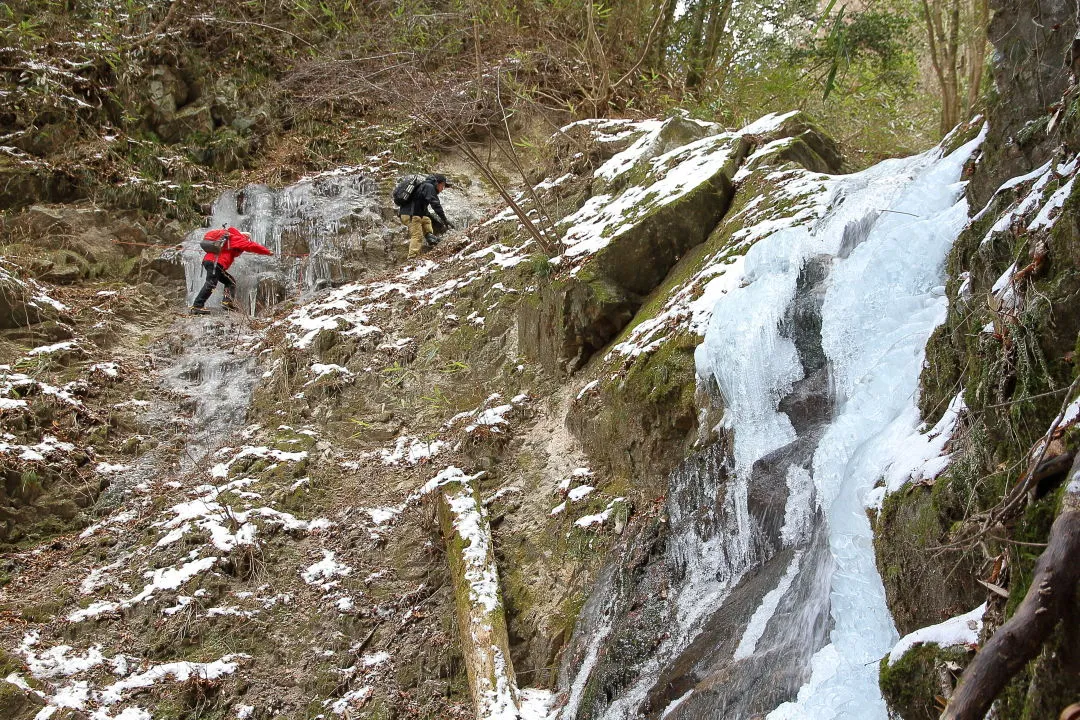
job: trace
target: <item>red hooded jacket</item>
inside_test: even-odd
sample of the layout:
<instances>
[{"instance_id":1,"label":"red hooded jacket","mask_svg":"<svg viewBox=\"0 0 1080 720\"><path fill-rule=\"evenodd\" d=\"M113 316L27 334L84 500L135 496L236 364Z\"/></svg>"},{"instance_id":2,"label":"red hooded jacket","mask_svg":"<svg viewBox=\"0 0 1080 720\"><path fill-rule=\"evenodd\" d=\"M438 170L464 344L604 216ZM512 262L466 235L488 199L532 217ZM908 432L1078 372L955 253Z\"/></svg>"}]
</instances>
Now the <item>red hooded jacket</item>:
<instances>
[{"instance_id":1,"label":"red hooded jacket","mask_svg":"<svg viewBox=\"0 0 1080 720\"><path fill-rule=\"evenodd\" d=\"M248 251L263 255L273 255L272 251L258 243L251 241L249 237L234 227L230 227L226 230L222 229L215 229L208 232L204 235L204 240L216 241L222 238L227 231L229 235L227 244L220 254L207 253L203 258L203 262L216 262L223 270L227 270L238 256L244 252Z\"/></svg>"}]
</instances>

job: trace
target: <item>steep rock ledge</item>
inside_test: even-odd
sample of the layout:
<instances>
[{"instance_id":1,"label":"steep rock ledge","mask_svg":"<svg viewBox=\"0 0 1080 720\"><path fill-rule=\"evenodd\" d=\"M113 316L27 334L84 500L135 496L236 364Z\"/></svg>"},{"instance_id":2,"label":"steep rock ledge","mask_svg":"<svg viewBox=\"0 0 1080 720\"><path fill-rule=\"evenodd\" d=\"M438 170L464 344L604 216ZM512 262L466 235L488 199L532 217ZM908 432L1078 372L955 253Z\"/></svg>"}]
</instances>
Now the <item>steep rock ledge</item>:
<instances>
[{"instance_id":1,"label":"steep rock ledge","mask_svg":"<svg viewBox=\"0 0 1080 720\"><path fill-rule=\"evenodd\" d=\"M919 404L927 425L915 467L895 468L884 481L889 491L876 519L875 545L880 569L899 631L918 642L902 656L881 661L882 687L895 714L906 719L937 717L974 652L1011 616L1027 592L1031 574L1061 503L1063 471L1054 470L1079 449L1075 419L1080 284L1077 173L1080 97L1075 72L1076 2L1037 4L1012 0L997 4L989 35L996 48L995 88L987 103L988 132L983 158L974 169L969 190L974 215L948 257L948 316L929 341ZM1036 658L1014 677L993 704L996 718L1056 717L1075 698L1079 664L1072 649L1080 606L1073 605ZM941 629L978 606L985 608L978 622L961 634Z\"/></svg>"},{"instance_id":2,"label":"steep rock ledge","mask_svg":"<svg viewBox=\"0 0 1080 720\"><path fill-rule=\"evenodd\" d=\"M671 136L682 138L704 134L699 122L694 132L680 131L690 122L679 116L656 127L646 127L641 137L594 172L593 193L579 209L556 223L566 229L557 275L540 289L539 296L522 305L518 323L522 349L552 373L575 372L631 322L640 307L688 251L702 243L727 211L735 192L734 178L748 153L756 147L785 141L780 157L812 169L840 170L840 158L835 146L800 115L792 113L784 116L769 116L736 132L721 132L717 126L708 127L706 136L672 148Z\"/></svg>"}]
</instances>

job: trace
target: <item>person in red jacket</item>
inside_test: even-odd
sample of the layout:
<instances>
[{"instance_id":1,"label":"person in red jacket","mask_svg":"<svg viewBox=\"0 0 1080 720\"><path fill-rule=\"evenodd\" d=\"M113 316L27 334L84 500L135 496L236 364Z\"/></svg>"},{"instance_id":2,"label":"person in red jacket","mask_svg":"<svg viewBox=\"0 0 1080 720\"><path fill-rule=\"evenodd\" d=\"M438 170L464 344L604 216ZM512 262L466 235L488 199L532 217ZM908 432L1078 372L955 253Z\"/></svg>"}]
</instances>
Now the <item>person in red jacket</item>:
<instances>
[{"instance_id":1,"label":"person in red jacket","mask_svg":"<svg viewBox=\"0 0 1080 720\"><path fill-rule=\"evenodd\" d=\"M246 235L234 227L223 229L215 229L205 233L204 240L217 241L228 235L221 253L208 253L203 257L202 265L206 273L206 279L204 285L195 298L190 310L192 314L206 315L210 312L204 305L216 288L219 282L224 285L222 306L228 309L235 309L235 295L236 281L227 271L238 256L245 252L252 252L263 255L273 255L272 251L260 244L254 242Z\"/></svg>"}]
</instances>

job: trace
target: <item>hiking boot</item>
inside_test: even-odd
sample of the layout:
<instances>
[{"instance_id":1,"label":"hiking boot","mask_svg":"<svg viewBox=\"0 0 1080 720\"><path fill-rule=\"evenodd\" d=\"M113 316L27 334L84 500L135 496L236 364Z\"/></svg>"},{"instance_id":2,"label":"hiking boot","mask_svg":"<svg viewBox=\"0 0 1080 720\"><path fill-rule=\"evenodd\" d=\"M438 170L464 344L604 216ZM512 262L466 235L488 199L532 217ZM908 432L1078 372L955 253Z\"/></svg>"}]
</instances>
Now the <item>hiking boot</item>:
<instances>
[{"instance_id":1,"label":"hiking boot","mask_svg":"<svg viewBox=\"0 0 1080 720\"><path fill-rule=\"evenodd\" d=\"M428 248L434 248L440 242L440 238L433 234L424 234L424 241Z\"/></svg>"},{"instance_id":2,"label":"hiking boot","mask_svg":"<svg viewBox=\"0 0 1080 720\"><path fill-rule=\"evenodd\" d=\"M198 306L192 306L189 310L190 314L195 315L210 315L212 312L204 307Z\"/></svg>"}]
</instances>

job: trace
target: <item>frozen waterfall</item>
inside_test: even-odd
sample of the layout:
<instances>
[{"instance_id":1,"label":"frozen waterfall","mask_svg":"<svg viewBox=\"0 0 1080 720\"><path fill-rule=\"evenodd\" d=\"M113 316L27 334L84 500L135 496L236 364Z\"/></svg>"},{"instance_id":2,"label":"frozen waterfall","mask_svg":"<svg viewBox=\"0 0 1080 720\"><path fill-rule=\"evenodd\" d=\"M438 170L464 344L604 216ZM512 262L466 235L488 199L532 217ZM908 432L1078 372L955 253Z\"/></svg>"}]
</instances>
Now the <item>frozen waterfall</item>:
<instances>
[{"instance_id":1,"label":"frozen waterfall","mask_svg":"<svg viewBox=\"0 0 1080 720\"><path fill-rule=\"evenodd\" d=\"M344 168L306 179L279 190L262 185L249 185L241 191L226 191L214 203L206 227L192 231L185 242L183 255L189 302L202 286L204 278L199 242L206 230L231 225L250 235L251 239L271 249L275 254L269 257L248 253L241 254L230 270L237 280L237 300L249 314L257 314L287 297L301 295L326 285L355 279L347 267L346 256L349 252L381 255L380 262L385 262L392 233L382 214L386 203L370 173L354 168ZM217 289L208 306L220 305L221 291Z\"/></svg>"},{"instance_id":2,"label":"frozen waterfall","mask_svg":"<svg viewBox=\"0 0 1080 720\"><path fill-rule=\"evenodd\" d=\"M887 714L877 683L877 662L898 639L875 564L865 502L919 423L916 394L927 338L945 316L944 261L967 218L962 168L981 142L981 135L946 156L941 147L910 158L889 160L851 175L791 175L780 191L816 207L795 217L766 216L761 225L739 231L757 239L722 281L727 289L717 300L695 360L700 383L721 396L724 438L686 460L669 477L664 531L641 532L601 574L579 618L577 630L565 653L560 682L568 699L556 716L561 720L675 720L724 719L884 720Z\"/></svg>"},{"instance_id":3,"label":"frozen waterfall","mask_svg":"<svg viewBox=\"0 0 1080 720\"><path fill-rule=\"evenodd\" d=\"M813 655L808 679L793 701L782 704L767 716L772 720L806 718L815 720L885 718L886 712L877 687L877 662L894 644L897 638L874 561L871 531L863 500L900 451L899 443L920 422L915 400L926 340L945 315L944 259L967 219L967 205L963 197L962 166L981 141L981 136L943 158L940 148L908 159L886 161L863 172L834 178L828 213L815 224L784 229L753 246L746 255L744 286L718 301L705 340L696 353L699 376L715 378L726 404L725 423L735 436L735 485L744 485L755 462L796 437L796 430L777 404L805 374L792 341L780 334L782 314L795 295L800 273L811 259L827 257L828 277L820 313L820 341L827 360L834 413L816 445L800 497L812 497L826 518L831 576L826 586L831 624L826 644Z\"/></svg>"}]
</instances>

